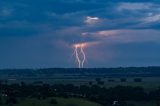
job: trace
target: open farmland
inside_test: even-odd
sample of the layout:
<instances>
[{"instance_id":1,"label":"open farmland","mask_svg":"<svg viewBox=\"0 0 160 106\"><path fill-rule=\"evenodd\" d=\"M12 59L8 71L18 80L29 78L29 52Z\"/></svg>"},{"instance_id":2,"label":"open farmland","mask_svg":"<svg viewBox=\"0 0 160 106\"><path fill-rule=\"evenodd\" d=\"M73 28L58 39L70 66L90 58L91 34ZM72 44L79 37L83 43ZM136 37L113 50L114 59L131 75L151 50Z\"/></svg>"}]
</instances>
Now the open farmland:
<instances>
[{"instance_id":1,"label":"open farmland","mask_svg":"<svg viewBox=\"0 0 160 106\"><path fill-rule=\"evenodd\" d=\"M68 84L81 85L98 84L97 80L95 79L99 79L102 83L99 85L102 85L106 87L113 87L118 85L129 86L141 86L147 89L152 89L156 88L160 86L160 68L158 67L143 67L137 68L132 67L128 68L115 68L95 69L54 69L56 68L50 69L36 69L11 70L0 70L0 78L2 82L7 83L18 83L23 82L28 83L41 84L45 83L52 84ZM141 81L135 81L135 79L141 79ZM125 79L125 81L122 81L122 79Z\"/></svg>"}]
</instances>

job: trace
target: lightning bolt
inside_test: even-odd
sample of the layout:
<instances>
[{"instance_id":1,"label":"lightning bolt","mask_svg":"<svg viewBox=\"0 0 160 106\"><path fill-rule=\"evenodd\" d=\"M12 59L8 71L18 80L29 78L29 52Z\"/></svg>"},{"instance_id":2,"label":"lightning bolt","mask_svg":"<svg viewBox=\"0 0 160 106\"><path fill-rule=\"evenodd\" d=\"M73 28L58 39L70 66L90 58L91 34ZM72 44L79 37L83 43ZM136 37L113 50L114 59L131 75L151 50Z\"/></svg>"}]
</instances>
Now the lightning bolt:
<instances>
[{"instance_id":1,"label":"lightning bolt","mask_svg":"<svg viewBox=\"0 0 160 106\"><path fill-rule=\"evenodd\" d=\"M84 51L84 47L82 45L81 47L81 51L83 58L81 66L82 64L82 69L84 66L84 64L86 60L86 56Z\"/></svg>"},{"instance_id":2,"label":"lightning bolt","mask_svg":"<svg viewBox=\"0 0 160 106\"><path fill-rule=\"evenodd\" d=\"M78 47L76 45L75 50L76 59L78 63L78 67L81 68L81 62L78 51Z\"/></svg>"},{"instance_id":3,"label":"lightning bolt","mask_svg":"<svg viewBox=\"0 0 160 106\"><path fill-rule=\"evenodd\" d=\"M86 54L84 49L85 49L89 47L100 43L98 42L82 42L80 43L76 43L72 45L74 51L73 54L75 57L76 61L78 64L78 68L84 68L84 65L87 61Z\"/></svg>"},{"instance_id":4,"label":"lightning bolt","mask_svg":"<svg viewBox=\"0 0 160 106\"><path fill-rule=\"evenodd\" d=\"M74 52L76 59L76 60L78 63L78 67L80 68L84 68L84 64L86 60L86 55L84 51L84 47L87 46L83 43L79 43L81 44L75 44L74 47Z\"/></svg>"}]
</instances>

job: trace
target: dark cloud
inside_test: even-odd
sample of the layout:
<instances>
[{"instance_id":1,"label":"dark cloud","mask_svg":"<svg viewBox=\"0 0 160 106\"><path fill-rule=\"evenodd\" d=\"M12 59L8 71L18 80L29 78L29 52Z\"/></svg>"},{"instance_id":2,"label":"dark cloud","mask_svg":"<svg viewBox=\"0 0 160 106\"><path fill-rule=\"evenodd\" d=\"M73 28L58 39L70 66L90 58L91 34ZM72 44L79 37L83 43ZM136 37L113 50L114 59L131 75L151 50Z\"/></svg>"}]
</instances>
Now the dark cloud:
<instances>
[{"instance_id":1,"label":"dark cloud","mask_svg":"<svg viewBox=\"0 0 160 106\"><path fill-rule=\"evenodd\" d=\"M160 38L159 39L160 19L160 0L149 0L151 1L143 0L44 0L34 0L30 1L24 0L6 0L4 1L0 0L0 49L4 52L0 52L1 64L0 68L15 67L73 67L75 66L73 57L68 61L69 58L72 53L72 45L76 43L85 42L91 43L98 42L98 44L91 47L87 48L88 60L92 63L88 63L88 67L101 67L126 65L155 65L160 64L158 61L159 57L158 56L159 51L158 49ZM135 53L131 53L131 51L139 51ZM147 50L152 51L154 52L147 52ZM97 65L96 59L99 63ZM136 60L139 61L136 64ZM142 47L143 49L139 48Z\"/></svg>"}]
</instances>

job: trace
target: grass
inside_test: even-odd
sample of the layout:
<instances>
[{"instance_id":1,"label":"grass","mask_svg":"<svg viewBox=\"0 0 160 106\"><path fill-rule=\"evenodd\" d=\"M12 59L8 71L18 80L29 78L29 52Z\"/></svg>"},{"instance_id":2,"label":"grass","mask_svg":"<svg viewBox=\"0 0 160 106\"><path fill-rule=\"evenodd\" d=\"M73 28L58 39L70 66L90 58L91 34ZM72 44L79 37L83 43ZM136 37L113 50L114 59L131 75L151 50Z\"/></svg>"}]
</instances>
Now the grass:
<instances>
[{"instance_id":1,"label":"grass","mask_svg":"<svg viewBox=\"0 0 160 106\"><path fill-rule=\"evenodd\" d=\"M130 102L128 102L128 104L133 104L133 106L159 106L160 105L160 102L159 101L149 101L148 103L147 101L142 101L140 102L140 101L138 102L138 101L130 101ZM132 106L132 105L131 106Z\"/></svg>"},{"instance_id":2,"label":"grass","mask_svg":"<svg viewBox=\"0 0 160 106\"><path fill-rule=\"evenodd\" d=\"M96 103L81 99L71 98L66 98L68 99L64 98L55 98L54 99L56 99L58 103L59 104L50 104L50 100L53 98L50 98L43 100L39 100L34 98L30 98L22 101L19 101L19 103L12 106L102 106ZM3 106L10 106L8 105L0 105Z\"/></svg>"},{"instance_id":3,"label":"grass","mask_svg":"<svg viewBox=\"0 0 160 106\"><path fill-rule=\"evenodd\" d=\"M14 105L0 105L1 106L100 106L102 105L92 102L82 99L72 98L59 98L55 97L57 98L53 97L55 98L50 98L43 100L39 100L35 98L29 98L25 100L21 100L21 102L19 99L19 103ZM133 106L131 105L136 106L158 106L160 105L160 101L129 101L127 102L128 106ZM50 104L50 100L52 99L56 99L58 103L59 104Z\"/></svg>"}]
</instances>

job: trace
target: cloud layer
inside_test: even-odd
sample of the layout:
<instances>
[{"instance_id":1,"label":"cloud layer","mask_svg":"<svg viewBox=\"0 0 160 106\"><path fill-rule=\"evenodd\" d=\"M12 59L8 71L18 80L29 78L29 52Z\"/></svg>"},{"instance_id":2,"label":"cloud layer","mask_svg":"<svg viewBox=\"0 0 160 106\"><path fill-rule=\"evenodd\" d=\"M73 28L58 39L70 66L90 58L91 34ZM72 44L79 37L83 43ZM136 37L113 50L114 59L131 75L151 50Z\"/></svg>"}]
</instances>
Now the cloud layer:
<instances>
[{"instance_id":1,"label":"cloud layer","mask_svg":"<svg viewBox=\"0 0 160 106\"><path fill-rule=\"evenodd\" d=\"M160 56L158 55L160 52L160 30L160 0L149 0L151 1L143 0L114 0L110 1L104 0L45 0L32 0L34 1L18 0L15 1L11 0L6 0L4 1L0 1L0 51L1 49L0 56L1 61L0 64L0 68L22 68L33 67L37 68L42 67L76 67L75 60L72 54L73 50L72 45L76 43L84 42L91 43L96 43L96 45L89 47L85 49L87 57L88 62L86 63L86 67L104 67L127 66L137 66L160 65Z\"/></svg>"}]
</instances>

